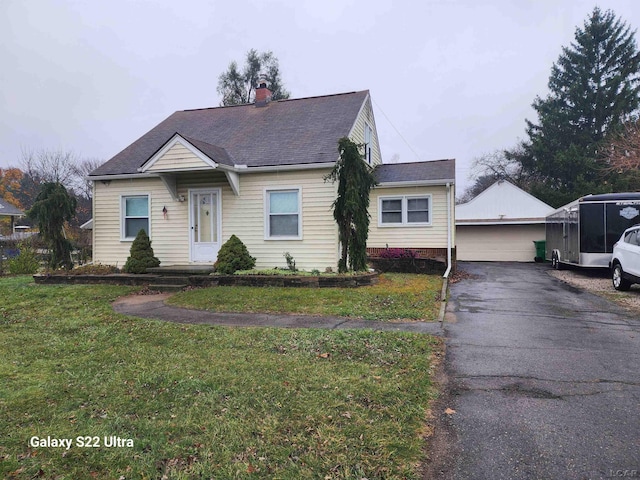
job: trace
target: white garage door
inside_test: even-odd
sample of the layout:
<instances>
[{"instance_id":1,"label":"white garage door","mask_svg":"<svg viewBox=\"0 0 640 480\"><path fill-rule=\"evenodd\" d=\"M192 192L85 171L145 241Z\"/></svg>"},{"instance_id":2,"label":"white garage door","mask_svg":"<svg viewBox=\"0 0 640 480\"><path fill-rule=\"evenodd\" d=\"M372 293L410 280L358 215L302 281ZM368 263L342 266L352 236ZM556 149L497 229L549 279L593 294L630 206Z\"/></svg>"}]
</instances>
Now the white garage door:
<instances>
[{"instance_id":1,"label":"white garage door","mask_svg":"<svg viewBox=\"0 0 640 480\"><path fill-rule=\"evenodd\" d=\"M457 259L467 261L504 261L533 262L536 254L534 240L545 240L545 224L531 225L456 225L456 235Z\"/></svg>"}]
</instances>

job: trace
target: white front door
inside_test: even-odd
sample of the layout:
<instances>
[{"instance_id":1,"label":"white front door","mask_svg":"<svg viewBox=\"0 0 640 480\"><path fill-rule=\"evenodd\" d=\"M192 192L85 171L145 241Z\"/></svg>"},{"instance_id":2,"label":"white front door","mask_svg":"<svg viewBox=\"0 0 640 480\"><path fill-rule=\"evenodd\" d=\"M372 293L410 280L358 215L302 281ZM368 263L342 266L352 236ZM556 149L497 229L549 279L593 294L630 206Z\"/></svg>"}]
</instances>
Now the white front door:
<instances>
[{"instance_id":1,"label":"white front door","mask_svg":"<svg viewBox=\"0 0 640 480\"><path fill-rule=\"evenodd\" d=\"M220 189L214 189L200 190L190 190L189 200L190 204L190 239L191 261L212 263L216 261L217 256L220 245L220 228L221 216L220 193Z\"/></svg>"}]
</instances>

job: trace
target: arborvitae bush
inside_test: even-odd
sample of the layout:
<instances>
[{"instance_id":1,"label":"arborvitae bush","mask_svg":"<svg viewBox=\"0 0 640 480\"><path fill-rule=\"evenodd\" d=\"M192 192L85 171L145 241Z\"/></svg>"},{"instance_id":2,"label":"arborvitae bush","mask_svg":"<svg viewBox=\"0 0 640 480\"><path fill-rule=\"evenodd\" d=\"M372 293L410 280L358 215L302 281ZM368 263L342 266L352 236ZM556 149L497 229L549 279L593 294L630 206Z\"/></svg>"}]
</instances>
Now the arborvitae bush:
<instances>
[{"instance_id":1,"label":"arborvitae bush","mask_svg":"<svg viewBox=\"0 0 640 480\"><path fill-rule=\"evenodd\" d=\"M144 229L141 228L131 246L130 255L127 260L124 267L124 271L128 273L135 273L137 274L146 273L147 268L157 267L161 264L159 260L154 254L150 240Z\"/></svg>"},{"instance_id":2,"label":"arborvitae bush","mask_svg":"<svg viewBox=\"0 0 640 480\"><path fill-rule=\"evenodd\" d=\"M233 234L221 247L218 254L217 260L214 265L215 271L218 273L230 275L239 270L251 270L255 265L255 258L250 255L248 249L240 239Z\"/></svg>"},{"instance_id":3,"label":"arborvitae bush","mask_svg":"<svg viewBox=\"0 0 640 480\"><path fill-rule=\"evenodd\" d=\"M13 258L8 261L8 269L11 274L33 274L37 272L40 266L40 264L35 249L30 244L25 242L19 245L20 252L19 255Z\"/></svg>"}]
</instances>

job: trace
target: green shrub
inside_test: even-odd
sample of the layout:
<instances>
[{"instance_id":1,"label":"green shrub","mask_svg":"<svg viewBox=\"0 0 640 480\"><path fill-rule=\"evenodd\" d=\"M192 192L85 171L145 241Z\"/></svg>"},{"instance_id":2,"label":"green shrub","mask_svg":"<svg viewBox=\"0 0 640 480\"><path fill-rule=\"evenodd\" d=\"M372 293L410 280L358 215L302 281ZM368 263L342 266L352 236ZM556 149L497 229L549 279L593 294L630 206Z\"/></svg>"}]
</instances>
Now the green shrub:
<instances>
[{"instance_id":1,"label":"green shrub","mask_svg":"<svg viewBox=\"0 0 640 480\"><path fill-rule=\"evenodd\" d=\"M10 274L34 274L38 271L40 264L35 251L32 246L27 243L23 243L19 245L20 254L8 261L8 269Z\"/></svg>"},{"instance_id":2,"label":"green shrub","mask_svg":"<svg viewBox=\"0 0 640 480\"><path fill-rule=\"evenodd\" d=\"M141 229L133 242L130 251L130 255L127 260L124 267L124 271L128 273L135 273L137 274L146 273L147 268L157 267L161 264L159 260L154 254L150 240L144 229Z\"/></svg>"},{"instance_id":3,"label":"green shrub","mask_svg":"<svg viewBox=\"0 0 640 480\"><path fill-rule=\"evenodd\" d=\"M251 270L255 265L255 258L250 255L247 248L241 240L233 234L226 243L222 245L218 254L217 260L214 265L214 269L218 273L231 275L238 270Z\"/></svg>"}]
</instances>

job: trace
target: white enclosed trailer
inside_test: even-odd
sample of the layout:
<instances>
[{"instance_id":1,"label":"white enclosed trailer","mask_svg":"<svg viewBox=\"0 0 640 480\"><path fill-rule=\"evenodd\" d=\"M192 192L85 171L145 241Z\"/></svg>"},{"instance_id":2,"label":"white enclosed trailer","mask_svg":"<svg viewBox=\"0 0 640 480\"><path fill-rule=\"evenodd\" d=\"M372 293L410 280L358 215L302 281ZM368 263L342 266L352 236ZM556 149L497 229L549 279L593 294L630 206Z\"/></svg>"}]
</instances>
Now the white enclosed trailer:
<instances>
[{"instance_id":1,"label":"white enclosed trailer","mask_svg":"<svg viewBox=\"0 0 640 480\"><path fill-rule=\"evenodd\" d=\"M614 245L619 239L623 231L640 222L640 193L619 193L592 195L585 196L558 209L546 217L546 259L550 261L555 268L561 268L564 264L582 267L608 268Z\"/></svg>"}]
</instances>

